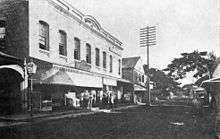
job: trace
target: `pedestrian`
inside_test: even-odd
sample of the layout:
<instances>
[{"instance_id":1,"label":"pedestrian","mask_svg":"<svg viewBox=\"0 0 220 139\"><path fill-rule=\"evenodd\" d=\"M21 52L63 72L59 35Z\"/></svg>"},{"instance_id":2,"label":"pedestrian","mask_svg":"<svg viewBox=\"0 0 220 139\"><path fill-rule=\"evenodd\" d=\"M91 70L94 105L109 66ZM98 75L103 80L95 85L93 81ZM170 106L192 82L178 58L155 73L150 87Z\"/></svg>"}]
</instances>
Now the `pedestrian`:
<instances>
[{"instance_id":1,"label":"pedestrian","mask_svg":"<svg viewBox=\"0 0 220 139\"><path fill-rule=\"evenodd\" d=\"M93 99L93 95L90 91L89 95L88 108L89 109L93 108L92 107Z\"/></svg>"},{"instance_id":2,"label":"pedestrian","mask_svg":"<svg viewBox=\"0 0 220 139\"><path fill-rule=\"evenodd\" d=\"M114 106L114 96L111 92L111 98L110 96L111 104L111 108L115 107Z\"/></svg>"},{"instance_id":3,"label":"pedestrian","mask_svg":"<svg viewBox=\"0 0 220 139\"><path fill-rule=\"evenodd\" d=\"M193 105L193 113L196 114L201 114L201 110L203 109L201 109L202 105L201 107L201 102L198 95L196 94L192 101Z\"/></svg>"}]
</instances>

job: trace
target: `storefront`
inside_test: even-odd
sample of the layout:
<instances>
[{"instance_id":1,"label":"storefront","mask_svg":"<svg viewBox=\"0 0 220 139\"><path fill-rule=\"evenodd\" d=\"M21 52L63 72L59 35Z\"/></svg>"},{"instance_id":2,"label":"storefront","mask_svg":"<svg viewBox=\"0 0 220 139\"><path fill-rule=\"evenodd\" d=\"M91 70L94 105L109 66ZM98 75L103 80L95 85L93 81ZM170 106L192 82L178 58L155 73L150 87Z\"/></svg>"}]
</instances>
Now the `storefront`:
<instances>
[{"instance_id":1,"label":"storefront","mask_svg":"<svg viewBox=\"0 0 220 139\"><path fill-rule=\"evenodd\" d=\"M120 99L121 103L133 103L134 87L133 83L132 83L129 81L124 79L120 79L117 81L117 85L119 89L120 87L121 101Z\"/></svg>"},{"instance_id":2,"label":"storefront","mask_svg":"<svg viewBox=\"0 0 220 139\"><path fill-rule=\"evenodd\" d=\"M34 107L39 110L51 110L66 109L74 107L81 107L85 105L85 104L81 103L86 99L90 101L95 104L96 103L97 93L101 91L103 87L102 80L102 78L94 75L94 74L76 69L75 68L65 67L59 65L42 62L39 63L41 63L37 70L37 73L32 77L34 83L33 87L35 96L39 96L34 98L33 99ZM46 102L51 104L50 108L49 106L43 103ZM44 108L43 106L47 106L49 108ZM89 105L87 104L86 108Z\"/></svg>"},{"instance_id":3,"label":"storefront","mask_svg":"<svg viewBox=\"0 0 220 139\"><path fill-rule=\"evenodd\" d=\"M146 90L147 89L142 86L135 84L134 87L134 103L136 103L140 102L141 103L146 102L146 95L147 97L146 93L147 94Z\"/></svg>"},{"instance_id":4,"label":"storefront","mask_svg":"<svg viewBox=\"0 0 220 139\"><path fill-rule=\"evenodd\" d=\"M116 101L117 97L117 80L112 78L104 77L103 78L103 89L104 97L103 95L104 100L104 104L106 103L110 103L111 100L111 103L115 103L117 100Z\"/></svg>"},{"instance_id":5,"label":"storefront","mask_svg":"<svg viewBox=\"0 0 220 139\"><path fill-rule=\"evenodd\" d=\"M215 126L216 134L219 138L220 136L220 77L218 78L213 78L209 80L204 81L201 86L205 88L207 92L211 97L210 104L210 108L214 108L216 116Z\"/></svg>"}]
</instances>

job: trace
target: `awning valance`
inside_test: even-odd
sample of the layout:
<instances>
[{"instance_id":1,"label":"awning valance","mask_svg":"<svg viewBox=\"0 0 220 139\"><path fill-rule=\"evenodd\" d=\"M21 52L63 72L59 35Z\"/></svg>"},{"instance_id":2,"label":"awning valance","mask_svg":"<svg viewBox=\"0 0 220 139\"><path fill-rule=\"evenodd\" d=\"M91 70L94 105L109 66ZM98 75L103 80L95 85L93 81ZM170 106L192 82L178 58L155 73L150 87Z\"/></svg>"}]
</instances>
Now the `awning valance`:
<instances>
[{"instance_id":1,"label":"awning valance","mask_svg":"<svg viewBox=\"0 0 220 139\"><path fill-rule=\"evenodd\" d=\"M104 78L103 79L103 83L104 85L117 86L117 80L116 79Z\"/></svg>"},{"instance_id":2,"label":"awning valance","mask_svg":"<svg viewBox=\"0 0 220 139\"><path fill-rule=\"evenodd\" d=\"M143 87L139 85L135 84L134 87L134 91L146 91L146 88Z\"/></svg>"},{"instance_id":3,"label":"awning valance","mask_svg":"<svg viewBox=\"0 0 220 139\"><path fill-rule=\"evenodd\" d=\"M102 78L97 76L90 75L77 73L71 72L67 72L67 73L72 80L74 85L76 86L89 87L98 88L102 88L103 86L102 82Z\"/></svg>"},{"instance_id":4,"label":"awning valance","mask_svg":"<svg viewBox=\"0 0 220 139\"><path fill-rule=\"evenodd\" d=\"M120 82L128 83L132 84L132 82L128 80L120 78L116 79Z\"/></svg>"}]
</instances>

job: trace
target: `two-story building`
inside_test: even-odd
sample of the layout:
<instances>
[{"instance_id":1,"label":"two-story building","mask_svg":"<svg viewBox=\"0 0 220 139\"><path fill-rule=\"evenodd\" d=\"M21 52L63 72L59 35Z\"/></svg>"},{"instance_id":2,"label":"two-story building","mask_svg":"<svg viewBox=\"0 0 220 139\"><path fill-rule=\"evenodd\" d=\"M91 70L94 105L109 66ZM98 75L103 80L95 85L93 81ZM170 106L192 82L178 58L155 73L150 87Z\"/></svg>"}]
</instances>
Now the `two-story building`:
<instances>
[{"instance_id":1,"label":"two-story building","mask_svg":"<svg viewBox=\"0 0 220 139\"><path fill-rule=\"evenodd\" d=\"M142 63L141 57L127 57L122 59L122 78L123 78L132 82L133 84L133 97L135 104L137 101L142 102L144 98L145 100L147 95L146 94L146 85L147 77L144 72L143 65L143 61Z\"/></svg>"},{"instance_id":2,"label":"two-story building","mask_svg":"<svg viewBox=\"0 0 220 139\"><path fill-rule=\"evenodd\" d=\"M64 95L70 92L74 92L77 99L82 99L82 92L89 92L90 96L101 99L103 98L105 93L120 93L123 87L118 85L118 82L123 82L122 78L122 53L123 49L122 44L119 40L103 29L97 20L93 17L89 15L85 15L68 3L63 0L2 0L0 3L0 51L24 61L24 65L20 64L6 63L1 63L5 71L0 70L0 75L2 78L4 74L10 75L11 69L16 74L21 72L19 79L16 80L18 89L11 91L12 93L17 91L20 96L15 100L21 100L21 104L23 109L27 108L28 104L34 108L38 109L42 109L42 102L47 102L52 101L54 107L61 107L66 104ZM36 63L37 68L36 73L30 76L26 74L30 62ZM12 88L16 88L6 85L1 88L1 91L6 92ZM27 90L27 86L29 86L29 91ZM8 66L8 68L4 68L4 66ZM12 66L16 66L13 70ZM11 99L9 94L7 97Z\"/></svg>"}]
</instances>

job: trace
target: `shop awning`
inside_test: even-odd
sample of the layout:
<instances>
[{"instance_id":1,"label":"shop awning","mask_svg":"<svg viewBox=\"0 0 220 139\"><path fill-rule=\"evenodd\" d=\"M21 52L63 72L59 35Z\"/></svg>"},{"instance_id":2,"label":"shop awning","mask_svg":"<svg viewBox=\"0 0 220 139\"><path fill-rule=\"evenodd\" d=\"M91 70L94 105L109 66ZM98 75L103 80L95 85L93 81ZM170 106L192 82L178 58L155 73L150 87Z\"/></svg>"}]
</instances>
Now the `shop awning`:
<instances>
[{"instance_id":1,"label":"shop awning","mask_svg":"<svg viewBox=\"0 0 220 139\"><path fill-rule=\"evenodd\" d=\"M130 83L132 84L133 83L128 80L120 78L117 79L119 82Z\"/></svg>"},{"instance_id":2,"label":"shop awning","mask_svg":"<svg viewBox=\"0 0 220 139\"><path fill-rule=\"evenodd\" d=\"M116 79L112 79L104 77L103 80L103 84L106 85L113 86L117 86L117 80Z\"/></svg>"},{"instance_id":3,"label":"shop awning","mask_svg":"<svg viewBox=\"0 0 220 139\"><path fill-rule=\"evenodd\" d=\"M73 81L72 80L69 76L65 71L58 71L58 72L51 76L43 80L42 79L42 83L47 84L52 84L67 85L74 85Z\"/></svg>"},{"instance_id":4,"label":"shop awning","mask_svg":"<svg viewBox=\"0 0 220 139\"><path fill-rule=\"evenodd\" d=\"M143 87L139 85L135 84L134 87L134 91L146 91L146 88Z\"/></svg>"},{"instance_id":5,"label":"shop awning","mask_svg":"<svg viewBox=\"0 0 220 139\"><path fill-rule=\"evenodd\" d=\"M68 85L84 87L101 88L103 87L102 82L102 81L101 77L98 77L90 75L78 73L64 71L62 70L57 70L51 69L49 70L42 70L38 71L38 72L35 76L34 82L36 83L47 84L53 84L64 85Z\"/></svg>"},{"instance_id":6,"label":"shop awning","mask_svg":"<svg viewBox=\"0 0 220 139\"><path fill-rule=\"evenodd\" d=\"M214 78L207 80L203 81L201 85L202 86L210 84L220 83L220 77L218 78Z\"/></svg>"},{"instance_id":7,"label":"shop awning","mask_svg":"<svg viewBox=\"0 0 220 139\"><path fill-rule=\"evenodd\" d=\"M67 72L67 73L72 80L73 81L73 85L77 86L86 87L98 88L102 88L103 86L102 82L102 78L100 77L87 74L83 73L85 74L71 72Z\"/></svg>"}]
</instances>

